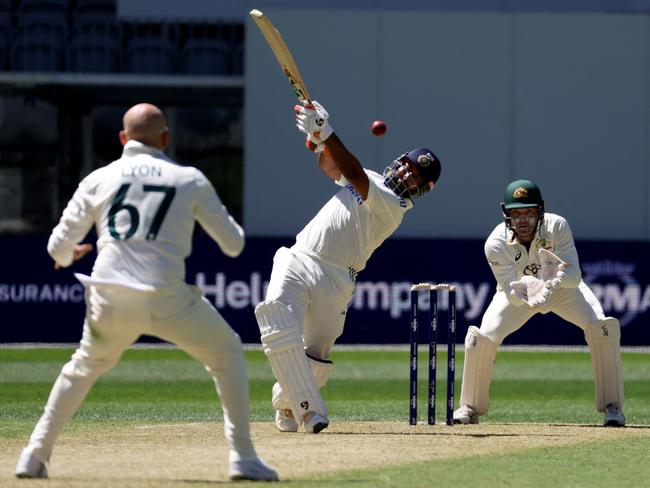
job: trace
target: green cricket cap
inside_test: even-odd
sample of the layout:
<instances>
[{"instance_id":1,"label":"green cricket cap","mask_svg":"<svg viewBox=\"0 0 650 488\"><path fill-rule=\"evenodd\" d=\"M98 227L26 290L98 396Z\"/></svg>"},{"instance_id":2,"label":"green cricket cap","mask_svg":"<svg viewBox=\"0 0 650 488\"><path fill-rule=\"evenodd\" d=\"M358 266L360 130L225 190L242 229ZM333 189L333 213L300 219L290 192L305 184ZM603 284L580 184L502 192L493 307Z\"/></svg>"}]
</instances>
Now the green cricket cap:
<instances>
[{"instance_id":1,"label":"green cricket cap","mask_svg":"<svg viewBox=\"0 0 650 488\"><path fill-rule=\"evenodd\" d=\"M517 180L508 184L504 193L504 205L507 210L518 208L529 208L539 206L543 204L543 201L540 189L536 184L529 180Z\"/></svg>"}]
</instances>

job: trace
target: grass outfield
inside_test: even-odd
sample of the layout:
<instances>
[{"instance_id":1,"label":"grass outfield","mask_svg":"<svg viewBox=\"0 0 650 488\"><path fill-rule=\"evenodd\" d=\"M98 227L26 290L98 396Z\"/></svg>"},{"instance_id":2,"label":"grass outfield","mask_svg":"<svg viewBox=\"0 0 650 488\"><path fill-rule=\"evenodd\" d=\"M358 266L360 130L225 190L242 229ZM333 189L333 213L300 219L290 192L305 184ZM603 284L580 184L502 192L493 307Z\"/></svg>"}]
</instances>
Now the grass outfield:
<instances>
[{"instance_id":1,"label":"grass outfield","mask_svg":"<svg viewBox=\"0 0 650 488\"><path fill-rule=\"evenodd\" d=\"M256 447L292 486L537 486L643 486L650 477L650 467L640 462L650 451L650 357L649 353L623 353L628 429L597 429L603 415L595 412L592 371L588 352L525 352L499 351L491 393L491 409L478 426L408 426L408 351L402 351L344 350L333 353L336 369L323 393L330 410L331 427L317 436L277 433L271 424L270 389L274 379L262 351L246 351L251 393L251 414ZM52 484L60 477L63 486L82 486L90 482L104 486L168 486L190 483L194 486L224 481L225 474L220 457L225 451L220 433L221 410L216 406L213 384L201 365L176 349L130 349L116 367L95 385L81 409L67 426L56 449L51 468ZM71 349L0 349L0 486L28 486L11 478L16 456L32 430L61 366L71 357ZM105 463L84 473L84 464L65 462L79 457L78 445L87 451L97 447L98 439L103 439L97 459L115 455L126 478L113 471L101 472ZM190 464L197 456L189 455L205 442L204 450L218 449L207 466ZM188 457L188 461L174 458L149 476L144 469L170 452ZM419 415L424 419L426 398L425 370L421 374ZM439 381L438 419L444 424L445 383ZM128 468L140 441L146 448L142 463L135 463L132 473ZM458 397L462 370L458 367L456 392ZM426 370L426 354L421 353L421 368ZM438 363L443 368L446 355L441 352ZM145 458L152 449L157 457ZM462 366L462 351L456 358ZM179 472L169 467L177 463ZM123 462L118 457L129 453Z\"/></svg>"}]
</instances>

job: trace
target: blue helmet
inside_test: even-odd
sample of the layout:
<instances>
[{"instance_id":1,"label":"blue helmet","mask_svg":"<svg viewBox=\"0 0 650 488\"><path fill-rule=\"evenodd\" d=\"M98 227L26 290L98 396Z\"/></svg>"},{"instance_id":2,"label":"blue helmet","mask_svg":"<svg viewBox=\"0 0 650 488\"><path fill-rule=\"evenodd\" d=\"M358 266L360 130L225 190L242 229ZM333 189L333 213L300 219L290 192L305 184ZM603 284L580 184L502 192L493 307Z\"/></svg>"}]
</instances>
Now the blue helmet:
<instances>
[{"instance_id":1,"label":"blue helmet","mask_svg":"<svg viewBox=\"0 0 650 488\"><path fill-rule=\"evenodd\" d=\"M424 148L417 148L403 154L399 157L389 166L385 169L383 175L386 186L401 197L412 198L419 198L431 190L439 178L441 171L441 165L440 161L431 150ZM417 168L420 178L419 185L413 179L414 175L409 163Z\"/></svg>"}]
</instances>

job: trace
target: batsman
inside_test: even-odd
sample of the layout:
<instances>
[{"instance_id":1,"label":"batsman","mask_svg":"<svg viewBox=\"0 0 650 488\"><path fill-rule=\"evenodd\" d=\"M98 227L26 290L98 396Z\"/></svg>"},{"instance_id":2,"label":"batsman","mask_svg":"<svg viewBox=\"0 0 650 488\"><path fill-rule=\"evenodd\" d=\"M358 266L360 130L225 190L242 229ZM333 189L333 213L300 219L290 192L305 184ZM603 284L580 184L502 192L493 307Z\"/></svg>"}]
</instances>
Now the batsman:
<instances>
[{"instance_id":1,"label":"batsman","mask_svg":"<svg viewBox=\"0 0 650 488\"><path fill-rule=\"evenodd\" d=\"M595 387L596 410L604 413L604 426L623 427L626 421L622 411L624 398L620 348L621 326L616 318L606 317L597 298L582 279L577 252L569 225L562 216L545 212L544 203L539 187L530 180L516 180L507 185L502 206L504 221L496 227L485 242L485 254L497 283L497 290L482 319L481 328L470 326L465 339L465 354L460 403L460 408L454 412L454 424L478 424L480 416L488 412L489 404L489 389L498 347L507 336L519 329L535 314L552 312L581 328L591 353Z\"/></svg>"},{"instance_id":2,"label":"batsman","mask_svg":"<svg viewBox=\"0 0 650 488\"><path fill-rule=\"evenodd\" d=\"M297 236L292 248L281 247L275 254L271 276L265 300L257 305L255 312L261 334L262 345L277 379L272 391L272 402L276 411L275 420L277 428L283 432L297 432L302 424L306 433L318 433L329 425L328 412L320 392L330 376L334 365L329 358L334 342L342 334L347 309L354 290L357 273L363 269L374 250L398 228L406 212L413 207L414 200L427 194L438 180L441 169L440 160L427 148L417 148L402 154L381 174L362 167L358 160L341 141L328 122L328 112L316 101L295 106L297 128L307 135L308 147L316 149L320 170L342 187L323 207Z\"/></svg>"}]
</instances>

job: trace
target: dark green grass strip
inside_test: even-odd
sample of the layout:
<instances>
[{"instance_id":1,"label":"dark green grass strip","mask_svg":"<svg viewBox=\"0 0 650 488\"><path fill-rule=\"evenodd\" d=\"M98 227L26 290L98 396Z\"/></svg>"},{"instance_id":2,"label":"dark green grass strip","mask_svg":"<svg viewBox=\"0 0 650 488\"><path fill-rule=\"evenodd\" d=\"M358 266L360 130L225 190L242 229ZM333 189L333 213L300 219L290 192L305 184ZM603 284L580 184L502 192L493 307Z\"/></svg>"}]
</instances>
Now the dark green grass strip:
<instances>
[{"instance_id":1,"label":"dark green grass strip","mask_svg":"<svg viewBox=\"0 0 650 488\"><path fill-rule=\"evenodd\" d=\"M511 454L477 456L457 459L435 460L428 462L381 469L348 471L329 476L321 475L287 482L291 487L334 487L375 488L405 487L414 488L424 487L449 488L467 487L496 488L512 487L521 488L622 488L643 486L650 477L650 463L644 462L650 449L650 437L608 442L587 442L569 446L536 448Z\"/></svg>"},{"instance_id":2,"label":"dark green grass strip","mask_svg":"<svg viewBox=\"0 0 650 488\"><path fill-rule=\"evenodd\" d=\"M199 364L182 351L171 349L132 349L127 351L118 366L94 386L84 404L75 417L73 422L172 422L221 420L222 416L211 379ZM594 411L593 381L588 353L506 352L499 354L491 391L491 409L484 422L600 423L602 416ZM342 351L334 354L336 369L331 381L323 390L333 421L360 420L406 420L408 413L408 353L400 351ZM21 420L30 423L38 419L57 373L73 352L66 349L0 349L0 435L10 435ZM650 361L647 354L629 353L623 356L626 381L626 415L629 423L650 425ZM274 380L264 354L260 351L246 351L252 418L259 421L271 421L270 390ZM444 416L445 384L442 374L439 381L437 406L440 420ZM426 399L425 370L420 375L420 415L424 418ZM456 382L457 402L460 395L460 370ZM422 363L426 371L426 358Z\"/></svg>"}]
</instances>

